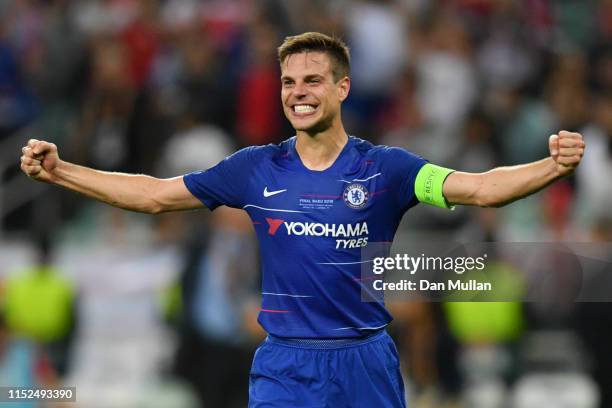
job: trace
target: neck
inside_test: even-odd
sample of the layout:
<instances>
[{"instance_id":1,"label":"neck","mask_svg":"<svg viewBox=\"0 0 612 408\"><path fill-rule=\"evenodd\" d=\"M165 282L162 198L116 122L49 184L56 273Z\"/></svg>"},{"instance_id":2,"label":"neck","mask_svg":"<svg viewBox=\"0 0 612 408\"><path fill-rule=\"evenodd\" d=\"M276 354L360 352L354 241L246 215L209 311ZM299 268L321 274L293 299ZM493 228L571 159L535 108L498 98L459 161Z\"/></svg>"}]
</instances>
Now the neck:
<instances>
[{"instance_id":1,"label":"neck","mask_svg":"<svg viewBox=\"0 0 612 408\"><path fill-rule=\"evenodd\" d=\"M311 170L321 171L331 167L348 141L348 137L341 123L339 126L333 126L322 132L311 134L305 131L297 131L296 150L301 160L305 167Z\"/></svg>"}]
</instances>

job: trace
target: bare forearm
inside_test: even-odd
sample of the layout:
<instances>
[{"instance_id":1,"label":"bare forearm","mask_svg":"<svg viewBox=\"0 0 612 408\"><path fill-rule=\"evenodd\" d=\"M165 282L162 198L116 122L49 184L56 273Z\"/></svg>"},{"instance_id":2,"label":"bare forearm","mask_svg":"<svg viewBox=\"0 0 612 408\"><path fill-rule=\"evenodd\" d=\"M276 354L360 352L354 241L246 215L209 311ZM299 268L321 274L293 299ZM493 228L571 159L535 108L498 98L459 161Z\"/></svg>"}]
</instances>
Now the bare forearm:
<instances>
[{"instance_id":1,"label":"bare forearm","mask_svg":"<svg viewBox=\"0 0 612 408\"><path fill-rule=\"evenodd\" d=\"M472 173L456 172L449 175L443 186L446 199L453 204L475 205L483 207L499 207L537 192L563 175L558 171L558 166L553 159L547 158L542 160L522 165L496 168L484 173Z\"/></svg>"},{"instance_id":2,"label":"bare forearm","mask_svg":"<svg viewBox=\"0 0 612 408\"><path fill-rule=\"evenodd\" d=\"M55 170L51 182L82 194L86 196L123 209L148 213L159 212L154 199L156 191L159 187L160 180L146 175L136 175L101 171L76 165L62 160Z\"/></svg>"},{"instance_id":3,"label":"bare forearm","mask_svg":"<svg viewBox=\"0 0 612 408\"><path fill-rule=\"evenodd\" d=\"M30 139L22 149L21 163L20 167L27 176L35 180L59 185L105 203L124 209L155 214L163 212L194 209L204 207L203 203L190 192L184 182L183 176L164 179L159 179L144 175L136 175L101 171L73 164L60 160L56 144L34 139Z\"/></svg>"},{"instance_id":4,"label":"bare forearm","mask_svg":"<svg viewBox=\"0 0 612 408\"><path fill-rule=\"evenodd\" d=\"M557 169L557 165L552 158L546 158L538 161L526 164L508 167L500 167L481 174L481 184L477 195L478 199L483 206L499 207L532 194L540 190L553 182L562 176Z\"/></svg>"},{"instance_id":5,"label":"bare forearm","mask_svg":"<svg viewBox=\"0 0 612 408\"><path fill-rule=\"evenodd\" d=\"M499 207L534 193L549 185L557 179L572 173L580 163L584 152L585 144L580 133L562 131L549 138L550 157L542 160L522 165L497 168L484 173L475 173L455 172L447 176L443 185L443 193L446 200L452 204L476 205L486 207Z\"/></svg>"}]
</instances>

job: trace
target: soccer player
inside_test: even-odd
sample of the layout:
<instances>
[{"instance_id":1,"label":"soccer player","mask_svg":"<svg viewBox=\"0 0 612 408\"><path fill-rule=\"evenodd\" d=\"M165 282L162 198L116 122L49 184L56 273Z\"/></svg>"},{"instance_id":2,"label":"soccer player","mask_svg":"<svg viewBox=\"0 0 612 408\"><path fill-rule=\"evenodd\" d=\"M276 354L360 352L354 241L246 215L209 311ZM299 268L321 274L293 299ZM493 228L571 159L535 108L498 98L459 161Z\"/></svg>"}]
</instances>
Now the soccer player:
<instances>
[{"instance_id":1,"label":"soccer player","mask_svg":"<svg viewBox=\"0 0 612 408\"><path fill-rule=\"evenodd\" d=\"M262 304L258 321L270 335L255 354L250 377L249 407L406 407L396 348L384 329L392 319L382 303L361 301L361 253L361 249L370 243L392 241L402 215L419 201L447 209L456 204L487 206L500 206L531 194L573 171L582 159L584 144L581 134L563 131L549 138L550 157L524 165L499 168L483 173L465 173L437 166L404 149L375 145L347 134L341 121L341 104L348 97L350 88L348 49L341 41L319 33L306 33L286 39L279 49L284 112L297 134L278 145L250 147L240 150L211 169L168 179L98 171L61 160L55 144L31 139L22 150L21 168L32 179L59 185L120 208L153 214L206 207L212 210L221 205L244 209L252 219L260 244L263 271Z\"/></svg>"}]
</instances>

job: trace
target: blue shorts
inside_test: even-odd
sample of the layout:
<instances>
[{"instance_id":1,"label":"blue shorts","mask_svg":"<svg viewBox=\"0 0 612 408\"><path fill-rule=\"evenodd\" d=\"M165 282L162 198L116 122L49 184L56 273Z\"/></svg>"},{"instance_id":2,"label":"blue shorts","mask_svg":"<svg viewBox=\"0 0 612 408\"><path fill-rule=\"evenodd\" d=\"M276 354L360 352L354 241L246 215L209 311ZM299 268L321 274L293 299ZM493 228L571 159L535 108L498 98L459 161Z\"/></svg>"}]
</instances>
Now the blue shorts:
<instances>
[{"instance_id":1,"label":"blue shorts","mask_svg":"<svg viewBox=\"0 0 612 408\"><path fill-rule=\"evenodd\" d=\"M287 408L291 407L326 408L405 408L404 386L399 367L399 360L396 348L387 332L383 330L362 339L321 340L287 339L269 336L256 351L250 375L249 400L249 408Z\"/></svg>"}]
</instances>

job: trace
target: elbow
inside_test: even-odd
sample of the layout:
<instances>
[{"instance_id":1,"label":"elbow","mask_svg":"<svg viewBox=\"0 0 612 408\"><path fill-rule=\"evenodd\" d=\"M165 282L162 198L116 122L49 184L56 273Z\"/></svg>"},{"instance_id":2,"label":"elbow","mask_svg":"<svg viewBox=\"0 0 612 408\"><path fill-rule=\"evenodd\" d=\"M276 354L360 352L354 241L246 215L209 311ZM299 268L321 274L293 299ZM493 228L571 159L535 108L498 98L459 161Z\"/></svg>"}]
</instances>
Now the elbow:
<instances>
[{"instance_id":1,"label":"elbow","mask_svg":"<svg viewBox=\"0 0 612 408\"><path fill-rule=\"evenodd\" d=\"M115 207L130 211L146 214L155 215L163 213L164 211L162 207L151 201L151 202L127 205L122 205L110 203Z\"/></svg>"},{"instance_id":2,"label":"elbow","mask_svg":"<svg viewBox=\"0 0 612 408\"><path fill-rule=\"evenodd\" d=\"M157 215L169 211L169 204L167 201L164 187L166 187L161 180L157 179L155 181L155 185L150 188L147 193L148 199L145 208L145 212L152 215Z\"/></svg>"},{"instance_id":3,"label":"elbow","mask_svg":"<svg viewBox=\"0 0 612 408\"><path fill-rule=\"evenodd\" d=\"M126 202L118 200L111 200L107 201L105 200L104 202L114 207L124 210L146 214L159 214L163 212L163 209L152 200L144 201L130 202Z\"/></svg>"},{"instance_id":4,"label":"elbow","mask_svg":"<svg viewBox=\"0 0 612 408\"><path fill-rule=\"evenodd\" d=\"M506 205L508 203L501 201L491 201L486 203L481 207L488 208L500 208Z\"/></svg>"},{"instance_id":5,"label":"elbow","mask_svg":"<svg viewBox=\"0 0 612 408\"><path fill-rule=\"evenodd\" d=\"M145 211L148 214L154 215L158 215L164 213L165 211L163 207L157 203L155 203L147 208Z\"/></svg>"},{"instance_id":6,"label":"elbow","mask_svg":"<svg viewBox=\"0 0 612 408\"><path fill-rule=\"evenodd\" d=\"M167 207L162 199L163 198L158 195L153 194L151 198L148 204L147 204L145 212L152 215L156 215L161 214L168 211Z\"/></svg>"}]
</instances>

